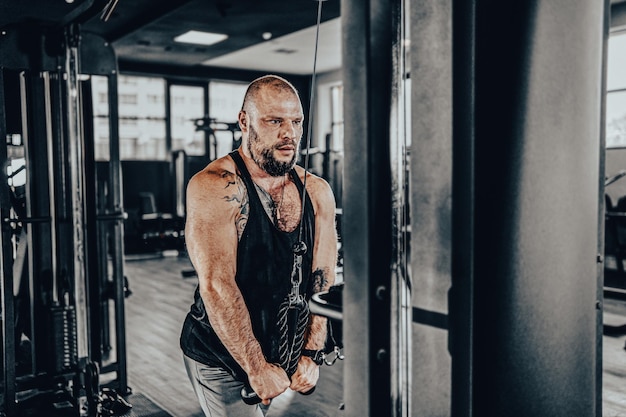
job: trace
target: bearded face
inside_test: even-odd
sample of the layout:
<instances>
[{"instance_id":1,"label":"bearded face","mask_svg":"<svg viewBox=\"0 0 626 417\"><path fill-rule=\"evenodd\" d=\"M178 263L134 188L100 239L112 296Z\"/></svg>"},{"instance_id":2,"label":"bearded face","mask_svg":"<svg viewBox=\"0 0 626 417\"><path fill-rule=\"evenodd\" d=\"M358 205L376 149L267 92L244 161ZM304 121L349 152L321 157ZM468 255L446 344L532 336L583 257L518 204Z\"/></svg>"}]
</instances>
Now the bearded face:
<instances>
[{"instance_id":1,"label":"bearded face","mask_svg":"<svg viewBox=\"0 0 626 417\"><path fill-rule=\"evenodd\" d=\"M284 175L295 166L297 157L299 153L299 143L289 140L277 143L272 146L265 146L254 127L250 125L249 129L248 146L249 152L252 158L257 165L270 175L275 177L279 177ZM276 149L287 144L290 145L295 146L296 150L289 161L280 161L275 158L274 154Z\"/></svg>"}]
</instances>

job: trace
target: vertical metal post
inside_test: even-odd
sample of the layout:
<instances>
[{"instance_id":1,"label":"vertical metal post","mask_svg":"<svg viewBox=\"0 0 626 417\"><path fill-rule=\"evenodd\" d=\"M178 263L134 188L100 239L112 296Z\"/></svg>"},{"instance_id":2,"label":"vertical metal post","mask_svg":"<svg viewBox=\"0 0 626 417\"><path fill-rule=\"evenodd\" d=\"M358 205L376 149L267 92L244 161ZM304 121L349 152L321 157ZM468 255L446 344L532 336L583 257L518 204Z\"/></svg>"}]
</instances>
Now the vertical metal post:
<instances>
[{"instance_id":1,"label":"vertical metal post","mask_svg":"<svg viewBox=\"0 0 626 417\"><path fill-rule=\"evenodd\" d=\"M26 200L26 218L40 217L44 205L41 202L40 184L36 177L38 173L36 168L43 153L35 151L39 144L35 139L41 124L36 122L30 117L36 105L42 105L34 99L41 91L36 81L31 73L27 71L21 71L19 77L20 93L22 140L24 147L26 170L26 184L25 188ZM34 353L31 357L31 369L35 372L44 367L46 358L45 351L45 332L45 327L37 325L37 316L41 309L41 298L37 296L35 288L40 288L42 273L36 273L42 271L38 255L42 255L44 243L35 238L42 231L39 224L29 221L25 221L26 237L28 272L28 278L30 318L31 342Z\"/></svg>"},{"instance_id":2,"label":"vertical metal post","mask_svg":"<svg viewBox=\"0 0 626 417\"><path fill-rule=\"evenodd\" d=\"M451 415L455 417L473 417L473 387L472 380L473 370L474 252L474 180L475 137L474 132L474 99L475 95L474 80L475 22L475 1L455 0L452 4L453 9L452 32L452 66L453 70L452 85L453 98L452 117L453 138L452 143L452 196L452 284L449 297L449 348L452 359L451 368Z\"/></svg>"},{"instance_id":3,"label":"vertical metal post","mask_svg":"<svg viewBox=\"0 0 626 417\"><path fill-rule=\"evenodd\" d=\"M81 92L79 85L79 49L80 37L79 26L71 25L66 28L65 36L66 44L65 67L67 92L67 132L70 166L72 225L72 238L74 246L73 259L73 274L76 327L77 354L80 371L84 370L90 359L89 347L88 286L86 271L87 251L85 233L86 229L85 220L85 184L82 113ZM79 416L87 415L89 409L87 393L83 391L84 387L78 387L77 396Z\"/></svg>"},{"instance_id":4,"label":"vertical metal post","mask_svg":"<svg viewBox=\"0 0 626 417\"><path fill-rule=\"evenodd\" d=\"M113 277L115 285L115 304L116 356L118 364L118 379L120 392L125 393L129 391L128 387L126 349L125 318L125 310L124 301L125 297L124 282L124 274L123 221L120 217L112 226L113 242L112 254L113 260ZM113 213L124 213L122 198L122 173L120 157L119 126L117 78L117 72L108 75L109 107L109 129L110 133L109 144L110 159L109 164L109 191L108 209Z\"/></svg>"},{"instance_id":5,"label":"vertical metal post","mask_svg":"<svg viewBox=\"0 0 626 417\"><path fill-rule=\"evenodd\" d=\"M345 183L343 204L344 260L345 285L342 317L349 326L343 326L346 357L344 394L346 415L351 417L386 416L392 412L391 403L390 339L391 335L391 286L392 210L390 152L390 119L393 35L392 2L385 0L342 0L342 9L344 80L345 86L344 107L357 117L345 118Z\"/></svg>"},{"instance_id":6,"label":"vertical metal post","mask_svg":"<svg viewBox=\"0 0 626 417\"><path fill-rule=\"evenodd\" d=\"M56 227L57 223L55 199L55 181L54 158L54 145L52 107L52 101L50 77L49 71L42 74L44 86L44 98L46 139L47 155L47 168L49 203L50 227L51 278L52 280L52 302L55 306L59 304L58 276L57 257L57 238Z\"/></svg>"},{"instance_id":7,"label":"vertical metal post","mask_svg":"<svg viewBox=\"0 0 626 417\"><path fill-rule=\"evenodd\" d=\"M412 416L450 416L451 376L451 332L449 319L453 314L453 306L449 304L449 291L452 279L451 253L452 247L452 186L453 164L452 117L452 3L435 0L426 0L418 3L411 2L410 14L411 100L411 249L413 325Z\"/></svg>"},{"instance_id":8,"label":"vertical metal post","mask_svg":"<svg viewBox=\"0 0 626 417\"><path fill-rule=\"evenodd\" d=\"M79 360L87 358L89 354L89 344L86 330L88 325L86 304L87 300L85 268L86 256L86 242L84 234L84 167L82 147L81 98L78 78L80 73L78 51L79 38L78 27L70 25L66 32L66 60L67 112L68 130L67 128L71 182L71 194L74 253L74 295L77 306L76 319L78 332L77 337L77 351Z\"/></svg>"},{"instance_id":9,"label":"vertical metal post","mask_svg":"<svg viewBox=\"0 0 626 417\"><path fill-rule=\"evenodd\" d=\"M3 394L0 410L11 416L16 412L15 359L16 344L14 328L15 324L13 282L13 250L11 240L12 231L9 223L5 220L10 218L10 209L11 205L8 186L8 180L6 168L6 162L8 158L6 141L7 135L4 86L4 69L0 67L0 138L3 142L0 146L0 159L1 163L0 178L0 266L1 282L0 293L2 304L2 346Z\"/></svg>"},{"instance_id":10,"label":"vertical metal post","mask_svg":"<svg viewBox=\"0 0 626 417\"><path fill-rule=\"evenodd\" d=\"M401 0L393 3L392 8L393 47L392 52L392 92L390 112L390 157L391 179L392 229L391 284L391 333L390 352L392 417L406 417L410 416L412 387L411 380L411 352L412 338L410 246L410 218L409 213L410 189L409 174L411 135L407 129L410 106L409 74L407 69L408 47L407 39L409 30L407 22L408 1Z\"/></svg>"},{"instance_id":11,"label":"vertical metal post","mask_svg":"<svg viewBox=\"0 0 626 417\"><path fill-rule=\"evenodd\" d=\"M600 156L598 178L598 204L599 208L598 217L598 235L597 252L599 257L602 257L602 262L597 263L597 290L599 306L596 310L596 398L596 416L603 416L603 410L603 331L604 327L603 314L604 275L605 231L605 195L606 157L606 123L600 122L600 139L598 144ZM608 42L611 25L611 0L603 0L604 9L602 61L603 68L601 78L601 91L602 97L600 105L601 107L600 120L605 122L606 118L607 65L608 47Z\"/></svg>"},{"instance_id":12,"label":"vertical metal post","mask_svg":"<svg viewBox=\"0 0 626 417\"><path fill-rule=\"evenodd\" d=\"M130 390L128 386L125 323L125 288L123 234L123 224L126 214L123 207L119 133L118 76L117 61L112 46L101 37L88 33L82 33L80 54L81 64L81 73L106 77L107 83L109 114L109 148L108 177L106 183L106 201L100 201L98 205L102 210L95 217L100 224L95 231L99 242L98 263L104 266L99 270L106 275L98 277L102 283L112 282L113 319L115 336L115 363L103 365L101 369L102 373L116 372L118 377L107 385L114 386L123 395L129 394ZM90 301L104 305L103 313L97 317L91 317L92 332L99 330L109 322L109 308L109 298L99 298L99 294L92 294L94 298ZM96 357L92 351L92 358Z\"/></svg>"}]
</instances>

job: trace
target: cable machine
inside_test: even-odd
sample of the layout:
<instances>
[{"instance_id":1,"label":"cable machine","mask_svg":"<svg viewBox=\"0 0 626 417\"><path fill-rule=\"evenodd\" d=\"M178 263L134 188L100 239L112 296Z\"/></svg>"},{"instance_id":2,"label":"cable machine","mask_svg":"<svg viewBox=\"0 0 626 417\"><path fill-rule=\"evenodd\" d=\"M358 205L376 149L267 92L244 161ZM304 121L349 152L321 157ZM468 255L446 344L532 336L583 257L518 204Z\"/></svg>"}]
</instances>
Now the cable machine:
<instances>
[{"instance_id":1,"label":"cable machine","mask_svg":"<svg viewBox=\"0 0 626 417\"><path fill-rule=\"evenodd\" d=\"M0 148L0 160L4 168L0 174L0 248L3 380L0 401L0 415L11 417L30 409L48 415L96 415L96 409L102 409L102 398L124 400L119 396L128 394L124 324L124 299L126 292L123 265L123 221L125 217L122 201L117 106L117 63L112 47L99 37L81 32L79 24L67 23L56 28L24 25L6 30L0 46L0 137L6 138ZM89 101L89 78L93 75L108 77L110 152L107 175L98 175L94 158L94 142Z\"/></svg>"}]
</instances>

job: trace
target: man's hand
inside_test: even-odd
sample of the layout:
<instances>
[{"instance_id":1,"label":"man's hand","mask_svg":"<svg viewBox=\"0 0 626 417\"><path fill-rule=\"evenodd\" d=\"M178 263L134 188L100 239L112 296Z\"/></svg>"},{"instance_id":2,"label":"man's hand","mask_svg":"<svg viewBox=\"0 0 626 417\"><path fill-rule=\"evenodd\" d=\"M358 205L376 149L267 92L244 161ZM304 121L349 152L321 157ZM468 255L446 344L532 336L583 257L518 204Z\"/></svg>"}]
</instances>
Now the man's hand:
<instances>
[{"instance_id":1,"label":"man's hand","mask_svg":"<svg viewBox=\"0 0 626 417\"><path fill-rule=\"evenodd\" d=\"M269 405L272 399L283 393L290 385L290 381L285 371L280 366L272 364L267 364L267 366L263 367L262 371L255 375L249 375L249 382L252 389L262 401L263 405Z\"/></svg>"},{"instance_id":2,"label":"man's hand","mask_svg":"<svg viewBox=\"0 0 626 417\"><path fill-rule=\"evenodd\" d=\"M316 385L319 378L319 367L310 357L302 356L298 363L296 371L292 377L290 388L295 391L302 393L306 393L312 390Z\"/></svg>"}]
</instances>

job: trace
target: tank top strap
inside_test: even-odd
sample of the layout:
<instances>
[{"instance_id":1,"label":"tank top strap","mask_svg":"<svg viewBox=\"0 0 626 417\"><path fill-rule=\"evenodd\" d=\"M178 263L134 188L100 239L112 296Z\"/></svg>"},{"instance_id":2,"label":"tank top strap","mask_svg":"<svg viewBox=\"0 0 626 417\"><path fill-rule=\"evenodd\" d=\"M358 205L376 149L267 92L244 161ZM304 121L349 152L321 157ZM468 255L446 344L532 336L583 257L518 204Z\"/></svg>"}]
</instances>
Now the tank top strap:
<instances>
[{"instance_id":1,"label":"tank top strap","mask_svg":"<svg viewBox=\"0 0 626 417\"><path fill-rule=\"evenodd\" d=\"M291 169L289 173L291 178L295 184L298 190L300 195L302 195L302 194L304 187L303 183L297 174L297 173L295 169Z\"/></svg>"},{"instance_id":2,"label":"tank top strap","mask_svg":"<svg viewBox=\"0 0 626 417\"><path fill-rule=\"evenodd\" d=\"M254 184L251 178L251 176L247 168L243 159L237 150L234 150L228 154L232 158L240 172L242 178L246 184L246 187L250 190L255 190Z\"/></svg>"}]
</instances>

